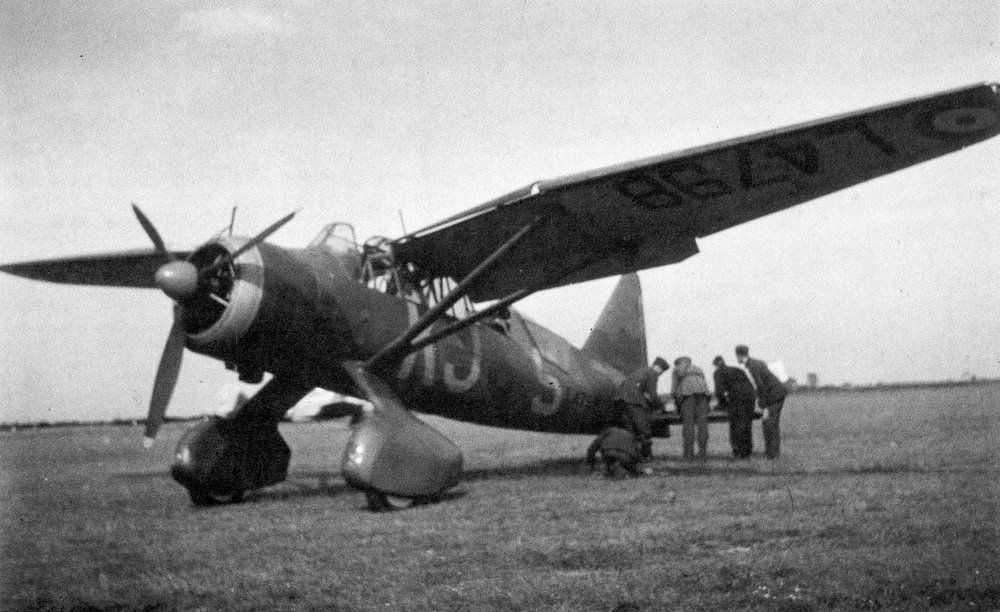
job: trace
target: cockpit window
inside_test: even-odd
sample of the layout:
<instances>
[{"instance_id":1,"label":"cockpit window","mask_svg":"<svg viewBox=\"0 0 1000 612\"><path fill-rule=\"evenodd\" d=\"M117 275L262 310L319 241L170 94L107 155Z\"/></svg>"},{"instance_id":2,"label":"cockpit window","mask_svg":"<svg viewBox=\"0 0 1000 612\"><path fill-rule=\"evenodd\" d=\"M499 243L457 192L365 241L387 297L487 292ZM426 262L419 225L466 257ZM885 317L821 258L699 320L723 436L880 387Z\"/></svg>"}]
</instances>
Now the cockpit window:
<instances>
[{"instance_id":1,"label":"cockpit window","mask_svg":"<svg viewBox=\"0 0 1000 612\"><path fill-rule=\"evenodd\" d=\"M363 260L361 280L370 287L387 294L403 296L403 288L390 246L390 241L383 237L374 237L367 240L363 246Z\"/></svg>"},{"instance_id":2,"label":"cockpit window","mask_svg":"<svg viewBox=\"0 0 1000 612\"><path fill-rule=\"evenodd\" d=\"M322 247L333 253L342 253L348 251L352 251L357 252L358 249L354 229L352 225L345 223L330 223L324 227L314 239L309 244L310 248Z\"/></svg>"},{"instance_id":3,"label":"cockpit window","mask_svg":"<svg viewBox=\"0 0 1000 612\"><path fill-rule=\"evenodd\" d=\"M370 238L362 245L358 246L353 226L346 223L332 223L325 226L322 230L309 244L309 248L324 250L343 265L348 266L351 276L368 287L387 294L399 297L430 307L442 300L454 289L456 282L449 277L425 278L409 264L399 266L394 258L391 239L378 236ZM475 313L475 309L467 295L448 310L448 314L456 318L464 318Z\"/></svg>"},{"instance_id":4,"label":"cockpit window","mask_svg":"<svg viewBox=\"0 0 1000 612\"><path fill-rule=\"evenodd\" d=\"M353 278L359 278L361 272L362 256L357 244L353 226L346 223L332 223L325 226L321 231L309 244L309 248L322 249L334 257L346 267Z\"/></svg>"}]
</instances>

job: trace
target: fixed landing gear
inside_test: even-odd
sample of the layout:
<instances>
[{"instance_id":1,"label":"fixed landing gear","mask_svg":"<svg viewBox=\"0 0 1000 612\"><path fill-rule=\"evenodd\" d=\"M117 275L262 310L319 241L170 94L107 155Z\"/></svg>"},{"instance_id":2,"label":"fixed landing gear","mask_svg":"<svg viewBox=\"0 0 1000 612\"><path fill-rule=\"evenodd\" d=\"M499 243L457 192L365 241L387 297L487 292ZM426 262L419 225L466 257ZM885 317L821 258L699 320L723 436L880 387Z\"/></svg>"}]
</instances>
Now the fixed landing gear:
<instances>
[{"instance_id":1,"label":"fixed landing gear","mask_svg":"<svg viewBox=\"0 0 1000 612\"><path fill-rule=\"evenodd\" d=\"M188 493L193 505L199 507L204 507L237 503L242 502L245 492L242 490L233 491L228 493L219 493L200 488L189 488Z\"/></svg>"},{"instance_id":2,"label":"fixed landing gear","mask_svg":"<svg viewBox=\"0 0 1000 612\"><path fill-rule=\"evenodd\" d=\"M179 441L171 470L172 477L186 488L194 506L207 506L240 502L246 491L271 485L285 480L291 451L278 432L276 421L239 421L221 417L213 417L189 429Z\"/></svg>"},{"instance_id":3,"label":"fixed landing gear","mask_svg":"<svg viewBox=\"0 0 1000 612\"><path fill-rule=\"evenodd\" d=\"M385 512L402 510L411 507L417 503L415 499L390 495L376 491L366 490L365 494L369 510L376 512Z\"/></svg>"}]
</instances>

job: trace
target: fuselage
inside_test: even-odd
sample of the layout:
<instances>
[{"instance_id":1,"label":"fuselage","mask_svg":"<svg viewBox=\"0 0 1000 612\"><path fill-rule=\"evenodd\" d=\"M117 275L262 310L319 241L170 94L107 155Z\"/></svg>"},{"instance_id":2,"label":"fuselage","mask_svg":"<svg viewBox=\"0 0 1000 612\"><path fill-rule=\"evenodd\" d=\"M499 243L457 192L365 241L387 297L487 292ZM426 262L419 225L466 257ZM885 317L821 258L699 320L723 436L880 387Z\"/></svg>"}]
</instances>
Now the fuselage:
<instances>
[{"instance_id":1,"label":"fuselage","mask_svg":"<svg viewBox=\"0 0 1000 612\"><path fill-rule=\"evenodd\" d=\"M357 253L335 252L321 246L292 250L262 243L240 256L235 263L231 298L216 321L202 321L200 327L188 330L187 347L223 361L250 379L263 371L304 386L316 386L347 394L358 394L342 365L345 360L367 360L409 328L428 307L416 301L379 291L361 281L357 272ZM492 426L562 433L595 433L609 417L615 389L624 374L580 351L559 336L513 311L505 321L488 319L473 324L395 362L379 373L411 410ZM429 334L456 319L445 316L424 333ZM218 244L231 251L240 241L226 236Z\"/></svg>"}]
</instances>

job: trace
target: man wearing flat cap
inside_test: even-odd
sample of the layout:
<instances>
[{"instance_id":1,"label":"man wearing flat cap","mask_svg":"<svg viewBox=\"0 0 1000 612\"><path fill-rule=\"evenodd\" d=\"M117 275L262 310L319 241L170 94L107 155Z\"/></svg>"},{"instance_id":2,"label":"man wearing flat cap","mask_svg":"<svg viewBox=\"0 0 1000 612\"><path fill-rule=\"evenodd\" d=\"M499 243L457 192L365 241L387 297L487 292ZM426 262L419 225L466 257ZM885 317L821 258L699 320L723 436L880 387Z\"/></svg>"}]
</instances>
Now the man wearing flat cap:
<instances>
[{"instance_id":1,"label":"man wearing flat cap","mask_svg":"<svg viewBox=\"0 0 1000 612\"><path fill-rule=\"evenodd\" d=\"M651 457L652 439L650 415L663 407L657 392L658 377L670 367L662 357L657 357L650 366L640 368L627 377L619 386L614 399L615 409L626 429L630 431L640 443L643 459Z\"/></svg>"},{"instance_id":2,"label":"man wearing flat cap","mask_svg":"<svg viewBox=\"0 0 1000 612\"><path fill-rule=\"evenodd\" d=\"M735 353L738 360L751 375L756 388L757 398L763 412L761 423L765 445L765 454L769 459L774 459L780 456L780 417L786 395L786 390L783 384L769 369L764 361L749 357L749 348L745 345L738 345L735 349Z\"/></svg>"}]
</instances>

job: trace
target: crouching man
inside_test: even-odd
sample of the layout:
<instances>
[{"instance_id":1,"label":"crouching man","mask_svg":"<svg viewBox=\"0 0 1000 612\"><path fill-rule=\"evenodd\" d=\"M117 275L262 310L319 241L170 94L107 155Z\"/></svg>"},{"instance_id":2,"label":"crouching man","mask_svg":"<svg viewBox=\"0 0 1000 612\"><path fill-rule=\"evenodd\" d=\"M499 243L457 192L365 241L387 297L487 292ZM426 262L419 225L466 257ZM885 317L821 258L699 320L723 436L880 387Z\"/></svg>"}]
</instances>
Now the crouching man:
<instances>
[{"instance_id":1,"label":"crouching man","mask_svg":"<svg viewBox=\"0 0 1000 612\"><path fill-rule=\"evenodd\" d=\"M597 455L600 454L605 466L605 476L609 478L623 477L627 475L640 476L652 474L652 470L648 467L641 467L642 455L642 447L631 432L621 427L611 426L603 430L587 449L587 460L592 471L596 469Z\"/></svg>"}]
</instances>

